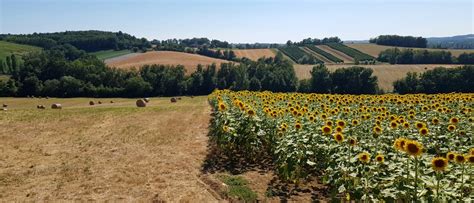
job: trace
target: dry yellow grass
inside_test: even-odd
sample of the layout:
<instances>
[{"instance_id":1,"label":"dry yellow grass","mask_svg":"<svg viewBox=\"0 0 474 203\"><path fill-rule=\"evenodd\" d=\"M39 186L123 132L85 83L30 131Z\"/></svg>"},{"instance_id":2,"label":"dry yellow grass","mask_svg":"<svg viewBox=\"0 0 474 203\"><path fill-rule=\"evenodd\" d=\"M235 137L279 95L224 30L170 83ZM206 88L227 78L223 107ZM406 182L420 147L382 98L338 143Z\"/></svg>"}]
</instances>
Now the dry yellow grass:
<instances>
[{"instance_id":1,"label":"dry yellow grass","mask_svg":"<svg viewBox=\"0 0 474 203\"><path fill-rule=\"evenodd\" d=\"M272 49L233 49L234 52L238 58L242 58L245 57L255 61L263 57L273 57L276 55L274 50Z\"/></svg>"},{"instance_id":2,"label":"dry yellow grass","mask_svg":"<svg viewBox=\"0 0 474 203\"><path fill-rule=\"evenodd\" d=\"M23 201L93 200L132 201L148 201L155 200L197 202L212 202L217 200L198 177L201 173L201 165L207 154L207 128L210 117L206 97L184 98L176 103L171 104L168 98L152 98L146 108L135 108L135 99L94 99L86 98L64 99L50 99L0 98L0 103L10 104L7 112L0 112L0 197L4 202ZM43 104L48 106L52 103L62 103L63 110L36 110L36 104ZM101 101L105 104L89 106L88 100ZM114 100L113 105L108 100Z\"/></svg>"},{"instance_id":3,"label":"dry yellow grass","mask_svg":"<svg viewBox=\"0 0 474 203\"><path fill-rule=\"evenodd\" d=\"M138 68L144 65L158 64L169 65L181 65L185 66L188 74L194 72L198 64L204 65L209 65L213 63L219 66L222 63L228 63L229 61L208 57L196 54L192 54L180 52L166 51L151 51L151 52L132 54L122 56L105 60L106 64L113 67L122 68L129 68L134 67Z\"/></svg>"},{"instance_id":4,"label":"dry yellow grass","mask_svg":"<svg viewBox=\"0 0 474 203\"><path fill-rule=\"evenodd\" d=\"M405 65L393 65L384 64L380 65L360 65L360 66L373 69L373 75L378 76L378 81L379 87L386 91L393 91L393 82L406 76L407 72L418 72L418 73L433 69L440 66L450 68L454 67L458 67L460 65L439 65L427 64ZM310 72L312 69L313 65L296 65L295 63L294 67L296 74L299 79L307 79L311 78ZM336 64L332 65L325 65L331 71L341 68L355 66L353 65Z\"/></svg>"},{"instance_id":5,"label":"dry yellow grass","mask_svg":"<svg viewBox=\"0 0 474 203\"><path fill-rule=\"evenodd\" d=\"M358 43L354 44L344 44L350 47L354 48L360 51L368 54L375 57L378 57L379 53L383 51L391 48L395 48L395 46L387 46L374 44L364 43L356 44ZM442 50L446 51L450 51L452 55L457 57L461 54L465 52L472 53L474 53L474 49L428 49L426 50L433 51L438 51ZM411 48L413 49L420 50L424 50L424 48ZM397 47L400 49L405 49L407 48L401 47Z\"/></svg>"}]
</instances>

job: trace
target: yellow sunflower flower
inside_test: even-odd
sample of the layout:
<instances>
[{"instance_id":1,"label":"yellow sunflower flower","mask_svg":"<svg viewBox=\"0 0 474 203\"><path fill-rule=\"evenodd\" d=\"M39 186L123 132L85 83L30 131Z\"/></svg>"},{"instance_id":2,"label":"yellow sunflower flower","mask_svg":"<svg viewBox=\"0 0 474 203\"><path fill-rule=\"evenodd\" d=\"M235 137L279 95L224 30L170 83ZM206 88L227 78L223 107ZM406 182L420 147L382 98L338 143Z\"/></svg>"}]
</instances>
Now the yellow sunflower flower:
<instances>
[{"instance_id":1,"label":"yellow sunflower flower","mask_svg":"<svg viewBox=\"0 0 474 203\"><path fill-rule=\"evenodd\" d=\"M420 156L423 152L423 147L419 142L412 140L410 140L406 142L404 146L404 151L410 155L416 157Z\"/></svg>"},{"instance_id":2,"label":"yellow sunflower flower","mask_svg":"<svg viewBox=\"0 0 474 203\"><path fill-rule=\"evenodd\" d=\"M431 162L433 170L437 172L440 172L445 171L448 165L448 160L446 158L440 157L434 157Z\"/></svg>"}]
</instances>

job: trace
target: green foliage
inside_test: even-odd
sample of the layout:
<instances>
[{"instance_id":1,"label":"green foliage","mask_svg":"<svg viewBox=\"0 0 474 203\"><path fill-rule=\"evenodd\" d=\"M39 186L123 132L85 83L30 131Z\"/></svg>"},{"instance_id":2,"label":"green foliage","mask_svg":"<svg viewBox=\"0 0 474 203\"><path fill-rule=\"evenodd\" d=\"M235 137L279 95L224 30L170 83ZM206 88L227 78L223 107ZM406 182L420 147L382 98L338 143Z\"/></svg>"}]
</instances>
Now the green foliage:
<instances>
[{"instance_id":1,"label":"green foliage","mask_svg":"<svg viewBox=\"0 0 474 203\"><path fill-rule=\"evenodd\" d=\"M413 47L426 48L427 46L427 39L422 37L405 36L391 35L381 35L377 37L369 40L370 43L375 43L381 45L395 46L406 47Z\"/></svg>"},{"instance_id":2,"label":"green foliage","mask_svg":"<svg viewBox=\"0 0 474 203\"><path fill-rule=\"evenodd\" d=\"M457 59L459 64L474 64L474 53L462 53L462 55L461 53Z\"/></svg>"},{"instance_id":3,"label":"green foliage","mask_svg":"<svg viewBox=\"0 0 474 203\"><path fill-rule=\"evenodd\" d=\"M378 57L378 60L384 62L388 62L392 64L453 64L453 57L451 56L451 52L447 51L435 51L421 50L405 49L401 50L397 48L388 49L381 52ZM465 55L464 55L462 60L464 60ZM469 62L468 60L463 62Z\"/></svg>"},{"instance_id":4,"label":"green foliage","mask_svg":"<svg viewBox=\"0 0 474 203\"><path fill-rule=\"evenodd\" d=\"M306 46L306 47L319 54L323 56L329 60L336 63L341 63L344 61L340 59L329 53L324 51L324 50L317 48L319 47L313 46Z\"/></svg>"},{"instance_id":5,"label":"green foliage","mask_svg":"<svg viewBox=\"0 0 474 203\"><path fill-rule=\"evenodd\" d=\"M258 197L257 194L248 187L248 181L243 178L239 176L232 176L222 175L219 177L228 187L228 191L226 191L228 196L233 198L237 198L238 200L242 200L246 202L252 202L256 201L257 197Z\"/></svg>"},{"instance_id":6,"label":"green foliage","mask_svg":"<svg viewBox=\"0 0 474 203\"><path fill-rule=\"evenodd\" d=\"M452 68L446 68L440 67L430 70L419 75L415 73L408 73L406 77L402 79L398 80L394 82L394 91L401 94L414 93L442 93L459 92L463 92L467 93L474 92L474 66L462 66L464 67Z\"/></svg>"},{"instance_id":7,"label":"green foliage","mask_svg":"<svg viewBox=\"0 0 474 203\"><path fill-rule=\"evenodd\" d=\"M349 56L353 57L356 60L360 61L375 60L375 58L365 53L361 52L360 51L347 46L341 43L328 43L326 45L334 49L342 52Z\"/></svg>"},{"instance_id":8,"label":"green foliage","mask_svg":"<svg viewBox=\"0 0 474 203\"><path fill-rule=\"evenodd\" d=\"M118 32L90 31L71 31L51 33L38 33L23 35L13 35L9 34L0 36L3 40L16 43L37 46L47 49L53 48L58 45L62 45L69 44L79 49L89 52L114 49L115 50L131 49L133 47L144 48L142 47L148 48L152 45L144 38L139 39L126 33Z\"/></svg>"},{"instance_id":9,"label":"green foliage","mask_svg":"<svg viewBox=\"0 0 474 203\"><path fill-rule=\"evenodd\" d=\"M331 75L328 69L323 65L316 65L318 66L314 66L311 72L311 92L320 93L328 93L331 91L332 87L332 80Z\"/></svg>"},{"instance_id":10,"label":"green foliage","mask_svg":"<svg viewBox=\"0 0 474 203\"><path fill-rule=\"evenodd\" d=\"M303 50L296 46L285 46L287 47L282 47L278 49L294 61L299 64L311 64L324 63L313 56L303 51Z\"/></svg>"},{"instance_id":11,"label":"green foliage","mask_svg":"<svg viewBox=\"0 0 474 203\"><path fill-rule=\"evenodd\" d=\"M318 93L326 93L349 94L374 94L378 93L377 77L372 75L373 70L368 68L353 66L354 67L342 68L338 69L332 73L323 65L317 65L319 66L314 66L311 72L311 92Z\"/></svg>"},{"instance_id":12,"label":"green foliage","mask_svg":"<svg viewBox=\"0 0 474 203\"><path fill-rule=\"evenodd\" d=\"M21 56L29 52L36 51L40 51L41 49L42 48L27 45L17 44L5 41L0 41L0 60L3 60L5 63L5 60L7 56L11 56L13 54L20 56Z\"/></svg>"}]
</instances>

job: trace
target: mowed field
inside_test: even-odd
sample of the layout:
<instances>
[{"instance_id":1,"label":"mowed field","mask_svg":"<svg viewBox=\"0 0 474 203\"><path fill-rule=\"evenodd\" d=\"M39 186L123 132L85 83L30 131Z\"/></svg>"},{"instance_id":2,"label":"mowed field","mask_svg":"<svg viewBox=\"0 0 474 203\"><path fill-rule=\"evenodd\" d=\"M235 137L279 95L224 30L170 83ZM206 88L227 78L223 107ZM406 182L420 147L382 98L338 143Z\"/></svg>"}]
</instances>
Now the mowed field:
<instances>
[{"instance_id":1,"label":"mowed field","mask_svg":"<svg viewBox=\"0 0 474 203\"><path fill-rule=\"evenodd\" d=\"M129 54L105 60L105 63L110 66L120 68L130 68L134 67L138 68L144 65L158 64L167 65L181 65L185 66L188 74L189 74L195 71L198 64L204 65L209 65L213 63L219 66L222 63L228 63L229 61L218 59L213 58L200 55L180 52L166 51L151 51L144 53L137 53Z\"/></svg>"},{"instance_id":2,"label":"mowed field","mask_svg":"<svg viewBox=\"0 0 474 203\"><path fill-rule=\"evenodd\" d=\"M393 82L406 76L407 72L416 72L418 73L433 69L440 66L449 68L458 67L461 65L455 65L451 64L447 65L427 64L405 65L396 65L383 64L379 65L360 65L361 67L371 68L374 72L372 74L378 77L378 81L379 87L386 91L393 91ZM296 74L299 79L307 79L311 78L310 72L314 65L301 65L295 64L294 67ZM331 71L341 68L354 66L355 65L341 64L330 64L325 66Z\"/></svg>"},{"instance_id":3,"label":"mowed field","mask_svg":"<svg viewBox=\"0 0 474 203\"><path fill-rule=\"evenodd\" d=\"M10 56L12 54L18 55L22 55L26 53L27 52L33 51L37 51L41 50L41 48L33 46L19 44L7 42L5 41L0 41L0 60L1 60L5 61L5 57L8 56Z\"/></svg>"},{"instance_id":4,"label":"mowed field","mask_svg":"<svg viewBox=\"0 0 474 203\"><path fill-rule=\"evenodd\" d=\"M201 173L201 166L207 154L207 129L210 116L210 110L205 96L192 98L184 97L176 103L170 103L169 98L152 98L147 108L136 108L134 99L92 99L84 98L60 99L0 98L0 103L9 104L8 111L0 111L0 195L0 199L6 202L75 200L150 201L154 200L194 202L213 202L217 199L209 192L209 188L198 177ZM62 103L63 110L38 110L35 105L42 104L48 106L53 103ZM104 102L100 105L89 106L89 100Z\"/></svg>"},{"instance_id":5,"label":"mowed field","mask_svg":"<svg viewBox=\"0 0 474 203\"><path fill-rule=\"evenodd\" d=\"M255 61L263 57L274 57L276 52L276 50L272 49L233 49L234 52L238 58L242 58L245 57Z\"/></svg>"},{"instance_id":6,"label":"mowed field","mask_svg":"<svg viewBox=\"0 0 474 203\"><path fill-rule=\"evenodd\" d=\"M379 53L383 51L391 48L395 48L395 46L387 46L374 44L366 43L356 43L352 44L344 44L348 46L375 57L378 57ZM452 55L457 57L461 54L466 52L469 53L474 53L474 49L439 49L413 48L409 48L412 49L419 50L440 51L450 51ZM402 49L406 49L406 47L398 47L396 48Z\"/></svg>"}]
</instances>

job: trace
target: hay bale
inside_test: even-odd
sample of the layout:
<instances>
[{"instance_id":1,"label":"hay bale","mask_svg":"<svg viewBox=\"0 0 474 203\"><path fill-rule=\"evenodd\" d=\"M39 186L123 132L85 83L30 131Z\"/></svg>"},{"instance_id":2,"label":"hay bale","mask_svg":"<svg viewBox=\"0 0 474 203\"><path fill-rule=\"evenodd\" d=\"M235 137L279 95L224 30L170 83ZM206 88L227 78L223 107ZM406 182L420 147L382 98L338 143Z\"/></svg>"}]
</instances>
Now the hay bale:
<instances>
[{"instance_id":1,"label":"hay bale","mask_svg":"<svg viewBox=\"0 0 474 203\"><path fill-rule=\"evenodd\" d=\"M100 101L98 101L98 104L102 104L102 102Z\"/></svg>"},{"instance_id":2,"label":"hay bale","mask_svg":"<svg viewBox=\"0 0 474 203\"><path fill-rule=\"evenodd\" d=\"M179 97L176 99L180 100L183 98Z\"/></svg>"},{"instance_id":3,"label":"hay bale","mask_svg":"<svg viewBox=\"0 0 474 203\"><path fill-rule=\"evenodd\" d=\"M150 100L151 99L147 98L142 99L147 103L150 101Z\"/></svg>"},{"instance_id":4,"label":"hay bale","mask_svg":"<svg viewBox=\"0 0 474 203\"><path fill-rule=\"evenodd\" d=\"M62 105L58 103L54 104L52 104L51 107L53 109L62 109Z\"/></svg>"},{"instance_id":5,"label":"hay bale","mask_svg":"<svg viewBox=\"0 0 474 203\"><path fill-rule=\"evenodd\" d=\"M89 105L91 105L91 106L96 104L93 102L95 101L89 101Z\"/></svg>"},{"instance_id":6,"label":"hay bale","mask_svg":"<svg viewBox=\"0 0 474 203\"><path fill-rule=\"evenodd\" d=\"M37 109L45 109L47 108L43 105L37 105Z\"/></svg>"},{"instance_id":7,"label":"hay bale","mask_svg":"<svg viewBox=\"0 0 474 203\"><path fill-rule=\"evenodd\" d=\"M7 111L7 108L2 108L2 111Z\"/></svg>"},{"instance_id":8,"label":"hay bale","mask_svg":"<svg viewBox=\"0 0 474 203\"><path fill-rule=\"evenodd\" d=\"M177 99L173 97L174 98L172 98L169 100L173 103L177 102Z\"/></svg>"},{"instance_id":9,"label":"hay bale","mask_svg":"<svg viewBox=\"0 0 474 203\"><path fill-rule=\"evenodd\" d=\"M136 101L136 106L139 107L146 107L146 102L144 100L140 99Z\"/></svg>"},{"instance_id":10,"label":"hay bale","mask_svg":"<svg viewBox=\"0 0 474 203\"><path fill-rule=\"evenodd\" d=\"M3 104L2 106L3 108L7 108L9 106L7 104Z\"/></svg>"},{"instance_id":11,"label":"hay bale","mask_svg":"<svg viewBox=\"0 0 474 203\"><path fill-rule=\"evenodd\" d=\"M47 99L49 99L48 95L46 98Z\"/></svg>"},{"instance_id":12,"label":"hay bale","mask_svg":"<svg viewBox=\"0 0 474 203\"><path fill-rule=\"evenodd\" d=\"M110 101L110 103L114 103L114 101Z\"/></svg>"}]
</instances>

